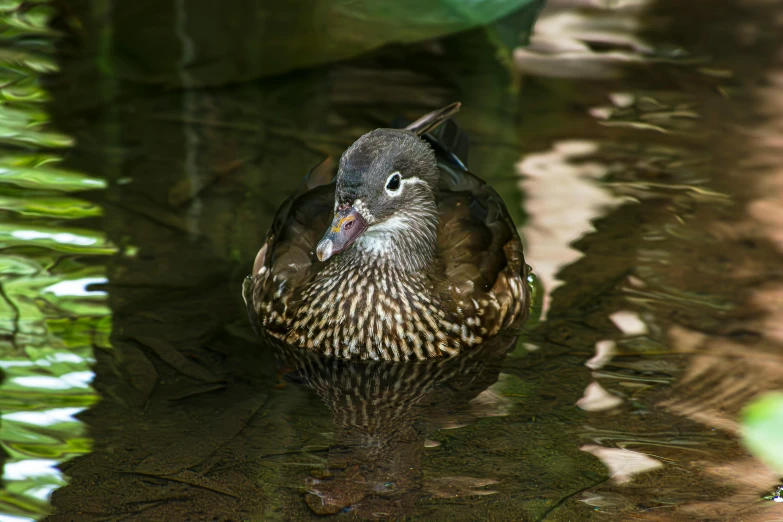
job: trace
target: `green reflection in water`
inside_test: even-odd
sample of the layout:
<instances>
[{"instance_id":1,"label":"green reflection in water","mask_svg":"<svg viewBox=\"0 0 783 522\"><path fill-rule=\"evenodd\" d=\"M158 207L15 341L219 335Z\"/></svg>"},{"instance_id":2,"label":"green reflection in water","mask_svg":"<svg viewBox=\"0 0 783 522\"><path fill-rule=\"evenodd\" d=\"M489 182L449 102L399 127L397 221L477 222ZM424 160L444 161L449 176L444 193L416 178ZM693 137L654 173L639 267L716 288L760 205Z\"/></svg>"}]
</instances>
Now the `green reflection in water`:
<instances>
[{"instance_id":1,"label":"green reflection in water","mask_svg":"<svg viewBox=\"0 0 783 522\"><path fill-rule=\"evenodd\" d=\"M41 84L41 75L57 70L50 56L54 34L47 26L52 10L44 3L4 1L0 3L0 214L0 345L2 351L0 395L0 438L3 487L0 491L0 518L12 520L35 520L47 513L50 493L65 482L56 466L72 456L89 451L90 443L75 415L97 400L90 386L93 347L108 348L111 322L104 292L94 286L107 281L101 258L118 250L89 225L102 214L99 206L79 198L78 192L105 188L104 181L59 168L56 150L73 145L73 139L50 129L46 105L48 97Z\"/></svg>"}]
</instances>

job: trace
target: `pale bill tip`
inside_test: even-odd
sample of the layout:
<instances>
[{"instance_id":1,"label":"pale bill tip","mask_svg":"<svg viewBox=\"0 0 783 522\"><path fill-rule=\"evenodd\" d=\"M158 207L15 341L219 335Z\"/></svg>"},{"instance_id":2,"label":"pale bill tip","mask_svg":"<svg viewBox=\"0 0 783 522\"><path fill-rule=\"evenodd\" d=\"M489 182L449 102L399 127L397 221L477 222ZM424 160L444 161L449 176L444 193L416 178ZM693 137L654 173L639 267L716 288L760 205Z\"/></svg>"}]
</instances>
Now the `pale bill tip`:
<instances>
[{"instance_id":1,"label":"pale bill tip","mask_svg":"<svg viewBox=\"0 0 783 522\"><path fill-rule=\"evenodd\" d=\"M316 252L319 261L323 262L327 260L331 257L333 249L333 244L332 240L328 239L324 239L318 244Z\"/></svg>"}]
</instances>

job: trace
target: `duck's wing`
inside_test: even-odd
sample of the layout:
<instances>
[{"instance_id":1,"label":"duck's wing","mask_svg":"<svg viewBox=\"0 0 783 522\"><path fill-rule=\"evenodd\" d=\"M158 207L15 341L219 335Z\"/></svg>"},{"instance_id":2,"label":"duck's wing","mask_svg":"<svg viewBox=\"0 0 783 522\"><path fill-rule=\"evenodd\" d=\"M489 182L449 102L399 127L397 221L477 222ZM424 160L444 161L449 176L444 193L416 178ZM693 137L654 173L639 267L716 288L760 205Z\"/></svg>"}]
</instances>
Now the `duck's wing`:
<instances>
[{"instance_id":1,"label":"duck's wing","mask_svg":"<svg viewBox=\"0 0 783 522\"><path fill-rule=\"evenodd\" d=\"M451 157L456 144L467 149L467 137L451 122L443 128L452 141L440 142L446 152L438 152L441 173L438 202L440 219L438 235L438 247L447 284L454 297L467 312L479 308L483 311L481 326L487 330L484 336L493 336L500 330L521 322L527 316L529 293L526 281L527 269L524 259L522 243L514 223L500 195L489 185L466 169L462 161L457 162Z\"/></svg>"},{"instance_id":2,"label":"duck's wing","mask_svg":"<svg viewBox=\"0 0 783 522\"><path fill-rule=\"evenodd\" d=\"M281 309L264 310L262 316L269 317L272 311L282 315L287 304L293 296L294 289L301 287L318 272L317 261L314 254L317 244L333 217L336 163L332 158L327 158L308 173L295 191L279 208L267 233L265 243L257 254L252 273L252 299L246 299L251 319L260 312L260 307L270 302ZM273 299L276 293L284 298ZM271 323L265 327L271 328Z\"/></svg>"}]
</instances>

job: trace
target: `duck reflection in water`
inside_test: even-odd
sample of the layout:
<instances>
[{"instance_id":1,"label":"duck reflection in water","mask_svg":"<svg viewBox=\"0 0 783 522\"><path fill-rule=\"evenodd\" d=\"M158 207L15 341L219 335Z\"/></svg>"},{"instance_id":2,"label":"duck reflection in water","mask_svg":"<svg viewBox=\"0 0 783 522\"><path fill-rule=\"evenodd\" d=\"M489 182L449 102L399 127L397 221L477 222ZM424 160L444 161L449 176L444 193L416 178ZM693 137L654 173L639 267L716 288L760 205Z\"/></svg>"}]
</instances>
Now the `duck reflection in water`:
<instances>
[{"instance_id":1,"label":"duck reflection in water","mask_svg":"<svg viewBox=\"0 0 783 522\"><path fill-rule=\"evenodd\" d=\"M427 438L440 428L466 424L478 416L473 400L498 380L501 365L507 353L516 344L516 336L500 335L473 349L454 357L402 362L347 360L329 357L286 344L266 336L284 366L292 369L285 378L303 383L316 392L332 413L337 431L335 442L329 451L327 467L305 479L305 502L316 514L335 514L349 511L356 517L402 516L415 512L415 502L426 497L449 497L492 494L487 489L477 489L495 482L488 477L424 477L421 463Z\"/></svg>"}]
</instances>

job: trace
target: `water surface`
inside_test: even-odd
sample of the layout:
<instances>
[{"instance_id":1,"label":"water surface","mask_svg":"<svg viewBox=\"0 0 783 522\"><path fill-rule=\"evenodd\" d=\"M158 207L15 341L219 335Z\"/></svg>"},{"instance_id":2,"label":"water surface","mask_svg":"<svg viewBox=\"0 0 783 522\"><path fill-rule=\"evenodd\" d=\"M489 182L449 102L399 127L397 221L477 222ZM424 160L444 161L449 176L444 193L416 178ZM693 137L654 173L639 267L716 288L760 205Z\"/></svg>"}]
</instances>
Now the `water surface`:
<instances>
[{"instance_id":1,"label":"water surface","mask_svg":"<svg viewBox=\"0 0 783 522\"><path fill-rule=\"evenodd\" d=\"M780 480L738 444L738 411L763 391L783 388L781 314L783 168L780 157L783 108L779 1L551 2L540 17L531 47L515 51L513 73L481 28L420 45L392 46L361 57L277 76L195 88L184 48L204 31L197 23L178 25L161 53L181 54L179 85L160 86L152 73L130 77L110 58L124 19L100 2L85 11L76 3L47 30L48 12L8 8L6 26L27 19L22 37L8 32L5 73L0 191L2 372L0 442L4 448L0 520L305 520L333 510L346 517L442 520L776 520L783 505L763 500ZM501 339L458 361L392 367L326 362L260 342L248 325L239 290L277 206L324 155L338 155L358 136L401 115L410 118L458 99L464 104L457 121L472 134L470 167L500 191L525 238L526 256L540 283L536 313L519 339Z\"/></svg>"}]
</instances>

